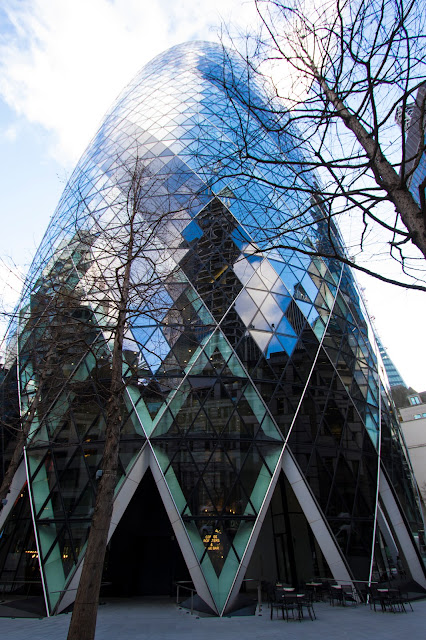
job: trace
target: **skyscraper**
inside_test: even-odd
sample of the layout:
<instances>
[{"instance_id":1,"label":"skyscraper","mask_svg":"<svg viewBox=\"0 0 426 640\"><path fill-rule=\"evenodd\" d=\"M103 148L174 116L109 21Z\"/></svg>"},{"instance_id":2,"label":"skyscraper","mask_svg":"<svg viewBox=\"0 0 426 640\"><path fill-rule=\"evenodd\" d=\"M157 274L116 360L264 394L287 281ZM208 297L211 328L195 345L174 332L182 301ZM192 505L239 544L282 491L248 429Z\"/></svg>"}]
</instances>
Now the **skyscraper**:
<instances>
[{"instance_id":1,"label":"skyscraper","mask_svg":"<svg viewBox=\"0 0 426 640\"><path fill-rule=\"evenodd\" d=\"M299 583L314 577L366 580L394 570L398 556L407 574L426 587L422 558L422 524L398 424L393 415L378 370L378 350L351 272L337 261L308 256L302 251L326 245L329 231L339 243L337 228L325 229L317 199L317 177L304 175L306 198L290 191L280 195L267 183L270 170L276 179L298 161L300 150L288 146L289 167L267 169L239 160L234 142L237 122L246 121L246 132L259 153L277 142L266 133L260 133L242 101L234 100L225 87L230 74L244 92L246 68L216 45L194 42L171 49L148 64L122 92L72 174L30 270L16 327L11 333L10 363L17 361L21 408L39 400L22 463L1 516L0 567L2 579L16 581L40 574L48 611L60 612L73 601L88 534L102 458L112 328L116 317L114 302L120 295L119 271L126 263L131 175L141 179L135 223L141 250L131 265L133 291L128 311L123 377L120 464L105 574L115 594L159 593L189 573L199 596L220 616L231 609L245 577ZM303 250L274 248L274 229L285 223L290 244ZM251 86L251 100L265 101L262 91Z\"/></svg>"},{"instance_id":2,"label":"skyscraper","mask_svg":"<svg viewBox=\"0 0 426 640\"><path fill-rule=\"evenodd\" d=\"M391 358L389 357L388 353L380 339L376 334L377 344L381 355L388 379L390 387L400 386L407 387L402 377Z\"/></svg>"},{"instance_id":3,"label":"skyscraper","mask_svg":"<svg viewBox=\"0 0 426 640\"><path fill-rule=\"evenodd\" d=\"M403 167L405 175L408 176L407 183L415 199L419 206L424 207L425 200L426 178L426 155L424 151L425 137L425 116L426 84L419 86L414 104L406 106L405 151L405 162ZM401 115L397 113L396 120L401 126Z\"/></svg>"}]
</instances>

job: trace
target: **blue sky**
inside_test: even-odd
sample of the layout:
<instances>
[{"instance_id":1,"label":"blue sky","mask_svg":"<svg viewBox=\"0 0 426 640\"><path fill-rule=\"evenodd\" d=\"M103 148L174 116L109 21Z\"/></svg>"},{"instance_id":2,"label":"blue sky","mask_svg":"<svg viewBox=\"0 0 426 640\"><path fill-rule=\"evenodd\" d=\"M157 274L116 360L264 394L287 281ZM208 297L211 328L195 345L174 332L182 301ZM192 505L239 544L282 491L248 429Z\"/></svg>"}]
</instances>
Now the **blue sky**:
<instances>
[{"instance_id":1,"label":"blue sky","mask_svg":"<svg viewBox=\"0 0 426 640\"><path fill-rule=\"evenodd\" d=\"M217 40L222 19L244 29L255 24L256 14L252 3L239 0L216 0L215 4L199 0L154 0L150 3L133 0L2 0L0 11L0 190L1 195L0 222L0 295L11 301L20 282L10 277L10 269L25 272L52 215L67 178L113 100L138 69L157 54L175 44L192 39ZM426 389L426 348L423 335L426 312L426 294L401 290L362 277L369 309L383 342L406 381L419 391ZM391 273L393 266L382 262L384 269Z\"/></svg>"}]
</instances>

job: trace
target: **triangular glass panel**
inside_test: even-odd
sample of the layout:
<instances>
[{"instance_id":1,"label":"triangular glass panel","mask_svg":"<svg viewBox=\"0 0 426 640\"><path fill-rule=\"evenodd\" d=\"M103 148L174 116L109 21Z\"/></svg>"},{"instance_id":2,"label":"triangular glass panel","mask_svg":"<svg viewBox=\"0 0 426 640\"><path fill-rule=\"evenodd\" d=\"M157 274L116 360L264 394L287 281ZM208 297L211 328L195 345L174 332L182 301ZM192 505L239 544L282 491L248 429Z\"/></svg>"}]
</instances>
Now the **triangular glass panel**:
<instances>
[{"instance_id":1,"label":"triangular glass panel","mask_svg":"<svg viewBox=\"0 0 426 640\"><path fill-rule=\"evenodd\" d=\"M275 295L283 296L287 298L290 297L291 300L291 298L290 293L288 288L279 277L271 289L271 293Z\"/></svg>"},{"instance_id":2,"label":"triangular glass panel","mask_svg":"<svg viewBox=\"0 0 426 640\"><path fill-rule=\"evenodd\" d=\"M267 347L272 336L272 334L268 332L257 331L255 330L250 330L249 332L252 337L255 341L261 351L266 351Z\"/></svg>"},{"instance_id":3,"label":"triangular glass panel","mask_svg":"<svg viewBox=\"0 0 426 640\"><path fill-rule=\"evenodd\" d=\"M281 353L284 351L282 343L281 343L276 335L273 335L273 336L270 341L268 347L267 346L266 358L270 358L271 354L276 353Z\"/></svg>"},{"instance_id":4,"label":"triangular glass panel","mask_svg":"<svg viewBox=\"0 0 426 640\"><path fill-rule=\"evenodd\" d=\"M261 310L266 319L271 326L273 328L278 326L285 311L279 306L274 298L271 294L268 294L263 303L261 307ZM285 299L281 297L283 303ZM288 302L289 304L290 300L289 298Z\"/></svg>"},{"instance_id":5,"label":"triangular glass panel","mask_svg":"<svg viewBox=\"0 0 426 640\"><path fill-rule=\"evenodd\" d=\"M271 331L271 327L261 312L258 312L254 318L250 328L255 329L259 331Z\"/></svg>"},{"instance_id":6,"label":"triangular glass panel","mask_svg":"<svg viewBox=\"0 0 426 640\"><path fill-rule=\"evenodd\" d=\"M254 255L246 252L245 254L248 261L251 263L256 270L257 268L263 260L263 257L260 255ZM259 278L259 282L261 285L261 281ZM250 285L252 286L256 286L257 288L257 284L255 285Z\"/></svg>"},{"instance_id":7,"label":"triangular glass panel","mask_svg":"<svg viewBox=\"0 0 426 640\"><path fill-rule=\"evenodd\" d=\"M301 287L303 287L304 291L308 296L309 299L313 302L316 298L318 294L318 290L309 274L307 273L302 279L301 283Z\"/></svg>"},{"instance_id":8,"label":"triangular glass panel","mask_svg":"<svg viewBox=\"0 0 426 640\"><path fill-rule=\"evenodd\" d=\"M267 292L267 289L265 285L261 279L257 274L258 273L254 273L254 274L250 279L247 286L256 291L263 291Z\"/></svg>"},{"instance_id":9,"label":"triangular glass panel","mask_svg":"<svg viewBox=\"0 0 426 640\"><path fill-rule=\"evenodd\" d=\"M290 336L297 337L297 335L295 331L286 316L284 316L279 324L276 329L276 332L281 334L285 334Z\"/></svg>"},{"instance_id":10,"label":"triangular glass panel","mask_svg":"<svg viewBox=\"0 0 426 640\"><path fill-rule=\"evenodd\" d=\"M137 385L128 385L127 391L135 408L137 416L134 423L135 432L141 435L150 433L152 428L152 422L165 402L171 390L166 379L165 384L161 384L161 379L150 377L148 378L140 378Z\"/></svg>"},{"instance_id":11,"label":"triangular glass panel","mask_svg":"<svg viewBox=\"0 0 426 640\"><path fill-rule=\"evenodd\" d=\"M229 186L225 186L225 187L221 189L217 195L218 197L225 198L234 198L236 197L232 190Z\"/></svg>"},{"instance_id":12,"label":"triangular glass panel","mask_svg":"<svg viewBox=\"0 0 426 640\"><path fill-rule=\"evenodd\" d=\"M217 372L213 365L211 359L210 361L211 354L207 355L206 351L197 350L194 355L194 360L192 364L190 361L190 365L188 369L188 376L195 379L200 376L202 380L206 376L210 377L212 376L217 377Z\"/></svg>"},{"instance_id":13,"label":"triangular glass panel","mask_svg":"<svg viewBox=\"0 0 426 640\"><path fill-rule=\"evenodd\" d=\"M156 326L152 326L146 327L137 325L132 327L132 332L135 342L139 348L143 347L148 341L154 332Z\"/></svg>"},{"instance_id":14,"label":"triangular glass panel","mask_svg":"<svg viewBox=\"0 0 426 640\"><path fill-rule=\"evenodd\" d=\"M51 440L60 443L70 443L77 444L80 438L77 433L71 411L68 411L66 415L64 415L60 421L53 422L54 418L54 415L50 415L48 421L46 418L45 423L49 430ZM87 425L83 426L87 429ZM84 436L84 430L82 434Z\"/></svg>"},{"instance_id":15,"label":"triangular glass panel","mask_svg":"<svg viewBox=\"0 0 426 640\"><path fill-rule=\"evenodd\" d=\"M307 302L297 298L296 303L297 305L305 317L307 317L311 311L313 306L310 302Z\"/></svg>"},{"instance_id":16,"label":"triangular glass panel","mask_svg":"<svg viewBox=\"0 0 426 640\"><path fill-rule=\"evenodd\" d=\"M137 456L141 450L144 442L121 442L120 444L119 457L122 468L122 473L127 474L135 461Z\"/></svg>"},{"instance_id":17,"label":"triangular glass panel","mask_svg":"<svg viewBox=\"0 0 426 640\"><path fill-rule=\"evenodd\" d=\"M325 310L327 313L329 310L329 306L328 306L320 293L318 293L315 298L314 300L315 306L320 313L322 311L320 310Z\"/></svg>"},{"instance_id":18,"label":"triangular glass panel","mask_svg":"<svg viewBox=\"0 0 426 640\"><path fill-rule=\"evenodd\" d=\"M84 442L87 442L101 440L104 438L105 430L105 422L104 415L95 404L92 408L93 414L88 416L91 421L89 428L86 432L84 438ZM95 411L98 411L97 416ZM83 430L83 422L82 425Z\"/></svg>"},{"instance_id":19,"label":"triangular glass panel","mask_svg":"<svg viewBox=\"0 0 426 640\"><path fill-rule=\"evenodd\" d=\"M217 520L213 521L209 519L197 521L197 524L200 525L199 531L208 557L215 572L217 577L220 576L231 546L224 529L223 523Z\"/></svg>"},{"instance_id":20,"label":"triangular glass panel","mask_svg":"<svg viewBox=\"0 0 426 640\"><path fill-rule=\"evenodd\" d=\"M254 274L254 270L252 266L246 259L243 255L240 255L238 259L234 262L233 267L234 272L237 277L243 285L246 285L247 283Z\"/></svg>"},{"instance_id":21,"label":"triangular glass panel","mask_svg":"<svg viewBox=\"0 0 426 640\"><path fill-rule=\"evenodd\" d=\"M298 341L298 338L293 336L285 335L281 334L277 334L277 337L288 355L291 356L293 352Z\"/></svg>"},{"instance_id":22,"label":"triangular glass panel","mask_svg":"<svg viewBox=\"0 0 426 640\"><path fill-rule=\"evenodd\" d=\"M84 518L90 518L93 512L95 502L96 494L95 489L93 483L88 482L86 486L81 493L77 496L75 500L72 504L69 509L70 519Z\"/></svg>"},{"instance_id":23,"label":"triangular glass panel","mask_svg":"<svg viewBox=\"0 0 426 640\"><path fill-rule=\"evenodd\" d=\"M258 307L251 296L244 289L238 296L234 306L238 314L246 326L250 325L253 318L258 309Z\"/></svg>"},{"instance_id":24,"label":"triangular glass panel","mask_svg":"<svg viewBox=\"0 0 426 640\"><path fill-rule=\"evenodd\" d=\"M320 342L324 334L326 327L326 325L322 318L319 316L315 321L312 327L314 333Z\"/></svg>"},{"instance_id":25,"label":"triangular glass panel","mask_svg":"<svg viewBox=\"0 0 426 640\"><path fill-rule=\"evenodd\" d=\"M284 292L280 293L282 294L277 293L273 293L273 297L284 314L286 312L289 305L292 299L289 295Z\"/></svg>"},{"instance_id":26,"label":"triangular glass panel","mask_svg":"<svg viewBox=\"0 0 426 640\"><path fill-rule=\"evenodd\" d=\"M266 287L270 290L273 286L277 280L278 275L267 259L264 259L257 271L257 273L260 277L264 283Z\"/></svg>"},{"instance_id":27,"label":"triangular glass panel","mask_svg":"<svg viewBox=\"0 0 426 640\"><path fill-rule=\"evenodd\" d=\"M267 296L267 291L265 290L260 290L248 288L247 291L248 292L258 308L260 308Z\"/></svg>"},{"instance_id":28,"label":"triangular glass panel","mask_svg":"<svg viewBox=\"0 0 426 640\"><path fill-rule=\"evenodd\" d=\"M130 411L122 405L121 411L122 413L122 425L120 431L120 439L125 440L130 438L132 439L140 437L144 438L144 433L140 423L140 421L134 410L127 394L126 393L125 398L127 401L127 405Z\"/></svg>"}]
</instances>

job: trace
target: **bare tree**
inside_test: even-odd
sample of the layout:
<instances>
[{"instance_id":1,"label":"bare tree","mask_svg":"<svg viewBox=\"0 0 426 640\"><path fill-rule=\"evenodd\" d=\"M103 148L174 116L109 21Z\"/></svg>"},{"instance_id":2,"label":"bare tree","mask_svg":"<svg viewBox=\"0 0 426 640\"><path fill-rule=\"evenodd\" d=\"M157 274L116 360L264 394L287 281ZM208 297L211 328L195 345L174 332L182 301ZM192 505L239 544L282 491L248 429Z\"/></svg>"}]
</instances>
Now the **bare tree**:
<instances>
[{"instance_id":1,"label":"bare tree","mask_svg":"<svg viewBox=\"0 0 426 640\"><path fill-rule=\"evenodd\" d=\"M303 0L255 0L262 27L261 32L245 38L239 54L246 64L246 76L242 83L235 67L232 73L224 71L222 80L238 114L238 128L232 133L240 159L238 170L249 179L252 175L282 199L288 191L298 195L296 210L285 220L278 220L275 229L276 246L308 254L336 258L385 281L424 291L424 260L426 248L425 180L415 187L411 181L424 156L425 91L419 91L425 79L426 60L424 12L416 0L331 0L316 7ZM368 258L385 248L401 265L404 274L396 280L369 268L362 260L363 253ZM358 237L346 253L342 252L332 218L341 214L358 221ZM328 245L319 247L291 241L293 235L321 222L328 227ZM269 98L261 101L251 89L260 84L266 87ZM406 144L408 125L419 141L414 147ZM235 58L226 54L228 69ZM396 111L402 132L395 122ZM245 116L241 116L241 104L245 107Z\"/></svg>"},{"instance_id":2,"label":"bare tree","mask_svg":"<svg viewBox=\"0 0 426 640\"><path fill-rule=\"evenodd\" d=\"M150 175L138 156L124 163L117 158L108 205L94 206L85 195L83 180L72 187L76 204L73 213L74 219L48 261L42 255L39 267L39 277L34 276L37 268L33 269L17 313L17 327L9 333L9 362L14 366L18 354L21 412L2 426L15 435L11 459L1 487L2 495L6 496L26 446L29 453L52 446L75 446L75 439L60 435L69 405L70 395L83 403L96 404L103 415L101 460L93 470L97 477L89 534L68 637L81 639L94 637L104 561L118 476L120 435L126 421L125 388L135 384L142 393L158 394L159 401L173 381L140 381L141 376L149 376L140 362L140 349L154 358L158 358L155 342L149 347L144 343L143 331L138 335L138 324L157 324L168 312L167 328L175 340L184 332L182 313L170 309L171 300L164 283L172 285L175 264L170 247L170 219L177 214L166 197L158 197L158 179ZM54 486L57 480L45 477L46 484ZM91 361L90 369L83 363ZM81 555L74 562L83 560Z\"/></svg>"},{"instance_id":3,"label":"bare tree","mask_svg":"<svg viewBox=\"0 0 426 640\"><path fill-rule=\"evenodd\" d=\"M128 330L142 314L149 314L153 322L164 315L170 304L165 298L164 282L173 274L173 262L161 239L167 232L167 223L172 213L169 207L148 210L147 203L155 182L137 158L133 165L120 166L116 176L119 197L109 208L107 221L104 214L98 218L96 213L89 216L90 232L96 239L91 248L92 262L81 283L85 291L85 299L89 300L110 349L110 369L105 391L106 406L105 429L105 441L93 515L81 574L67 640L93 639L95 634L97 610L117 477L120 431L122 424L123 394L126 385L132 382L132 373L137 374L137 363L130 366L123 377L123 365L126 361L126 340L137 350L140 345L137 338Z\"/></svg>"},{"instance_id":4,"label":"bare tree","mask_svg":"<svg viewBox=\"0 0 426 640\"><path fill-rule=\"evenodd\" d=\"M53 271L45 275L43 284L27 295L24 291L21 307L12 314L12 343L8 348L9 369L4 366L4 376L1 382L3 412L0 428L9 435L8 462L0 487L0 498L3 507L6 503L11 483L23 456L23 450L28 441L31 428L48 413L49 407L63 387L68 376L64 373L67 357L79 351L84 352L93 339L93 327L80 317L81 299L76 291L63 283L70 275L70 271L64 267L62 252L59 252ZM57 268L58 260L61 265L61 275L58 279ZM16 349L19 349L19 363L16 359Z\"/></svg>"}]
</instances>

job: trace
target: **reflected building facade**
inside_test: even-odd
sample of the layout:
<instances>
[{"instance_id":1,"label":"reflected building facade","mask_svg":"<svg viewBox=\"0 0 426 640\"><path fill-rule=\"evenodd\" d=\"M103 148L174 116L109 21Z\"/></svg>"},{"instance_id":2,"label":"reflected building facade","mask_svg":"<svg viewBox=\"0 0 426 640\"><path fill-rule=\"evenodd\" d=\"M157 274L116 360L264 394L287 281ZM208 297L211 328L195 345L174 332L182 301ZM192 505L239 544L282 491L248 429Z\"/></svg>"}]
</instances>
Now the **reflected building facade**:
<instances>
[{"instance_id":1,"label":"reflected building facade","mask_svg":"<svg viewBox=\"0 0 426 640\"><path fill-rule=\"evenodd\" d=\"M241 160L236 152L237 119L247 121L247 135L256 142L258 153L276 143L224 89L229 73L243 86L246 71L237 59L232 62L219 46L208 43L191 43L170 49L143 68L117 100L72 174L30 270L16 325L10 332L9 370L18 370L21 412L34 401L43 378L43 387L22 462L1 515L0 579L18 583L39 575L49 614L62 611L73 602L89 529L102 455L115 292L106 286L105 273L121 264L118 253L108 262L115 235L126 229L122 205L128 190L129 167L143 166L143 205L136 214L150 241L131 268L135 293L129 315L124 352L120 460L105 577L116 596L168 592L173 582L190 577L200 598L219 616L232 610L244 578L299 583L314 578L368 581L393 572L398 563L419 585L426 586L422 556L423 528L404 445L387 393L378 349L351 272L339 262L302 253L326 245L329 232L340 242L337 228L324 228L319 204L308 192L319 193L315 177L303 176L308 193L304 200L292 191L279 194L269 184L269 170ZM285 223L288 244L303 250L274 248L274 228ZM137 288L154 262L157 276L154 290ZM274 182L286 180L285 167L274 167ZM288 147L289 164L298 163L300 151ZM261 104L261 90L253 96Z\"/></svg>"}]
</instances>

